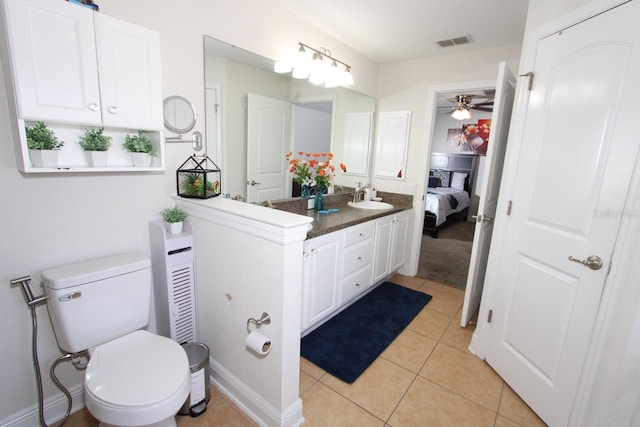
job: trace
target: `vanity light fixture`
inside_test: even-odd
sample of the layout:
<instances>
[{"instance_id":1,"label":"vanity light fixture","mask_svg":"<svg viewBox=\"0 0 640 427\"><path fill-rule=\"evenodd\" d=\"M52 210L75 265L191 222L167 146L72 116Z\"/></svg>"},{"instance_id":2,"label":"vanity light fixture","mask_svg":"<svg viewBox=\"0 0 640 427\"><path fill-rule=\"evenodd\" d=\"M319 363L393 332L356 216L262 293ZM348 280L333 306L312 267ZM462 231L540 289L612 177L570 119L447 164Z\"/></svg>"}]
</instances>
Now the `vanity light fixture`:
<instances>
[{"instance_id":1,"label":"vanity light fixture","mask_svg":"<svg viewBox=\"0 0 640 427\"><path fill-rule=\"evenodd\" d=\"M282 74L292 72L292 77L299 79L304 79L308 78L311 83L315 85L323 84L327 87L351 86L355 83L351 71L351 66L331 56L331 52L325 48L321 47L318 49L313 48L303 43L299 42L299 50L287 58L275 62L274 67L274 72Z\"/></svg>"}]
</instances>

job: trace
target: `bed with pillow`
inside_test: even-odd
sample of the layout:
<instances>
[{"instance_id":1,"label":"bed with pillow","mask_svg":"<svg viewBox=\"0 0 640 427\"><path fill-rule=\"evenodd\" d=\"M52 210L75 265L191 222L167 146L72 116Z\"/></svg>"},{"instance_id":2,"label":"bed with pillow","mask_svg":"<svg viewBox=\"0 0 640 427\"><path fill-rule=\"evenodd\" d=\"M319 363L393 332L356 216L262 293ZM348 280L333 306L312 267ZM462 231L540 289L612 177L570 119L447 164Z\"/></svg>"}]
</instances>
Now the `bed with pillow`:
<instances>
[{"instance_id":1,"label":"bed with pillow","mask_svg":"<svg viewBox=\"0 0 640 427\"><path fill-rule=\"evenodd\" d=\"M470 204L470 197L473 177L475 173L476 156L454 153L434 153L431 158L428 187L425 199L425 216L423 230L424 234L429 234L436 239L439 230L453 222L460 221L466 221Z\"/></svg>"}]
</instances>

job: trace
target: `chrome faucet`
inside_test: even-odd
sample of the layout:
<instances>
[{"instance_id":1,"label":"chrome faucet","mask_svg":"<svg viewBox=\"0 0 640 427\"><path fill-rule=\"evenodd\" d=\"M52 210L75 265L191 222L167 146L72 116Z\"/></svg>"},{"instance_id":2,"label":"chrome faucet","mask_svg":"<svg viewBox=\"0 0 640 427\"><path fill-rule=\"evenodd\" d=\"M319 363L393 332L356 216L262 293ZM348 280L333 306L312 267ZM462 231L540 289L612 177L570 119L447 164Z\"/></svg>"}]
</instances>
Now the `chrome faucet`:
<instances>
[{"instance_id":1,"label":"chrome faucet","mask_svg":"<svg viewBox=\"0 0 640 427\"><path fill-rule=\"evenodd\" d=\"M262 204L262 206L271 208L272 209L276 208L275 207L270 200L265 200Z\"/></svg>"},{"instance_id":2,"label":"chrome faucet","mask_svg":"<svg viewBox=\"0 0 640 427\"><path fill-rule=\"evenodd\" d=\"M353 203L356 203L363 200L364 198L365 191L363 187L362 188L360 183L358 183L355 191L353 197Z\"/></svg>"}]
</instances>

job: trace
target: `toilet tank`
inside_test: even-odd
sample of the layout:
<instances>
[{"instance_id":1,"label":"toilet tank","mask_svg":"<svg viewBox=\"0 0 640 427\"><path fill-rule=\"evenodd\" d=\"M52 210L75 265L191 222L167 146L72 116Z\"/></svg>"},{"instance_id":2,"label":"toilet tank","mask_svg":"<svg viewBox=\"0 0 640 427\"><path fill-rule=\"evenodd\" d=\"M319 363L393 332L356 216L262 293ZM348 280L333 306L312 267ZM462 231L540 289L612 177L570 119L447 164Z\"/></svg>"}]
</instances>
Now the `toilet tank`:
<instances>
[{"instance_id":1,"label":"toilet tank","mask_svg":"<svg viewBox=\"0 0 640 427\"><path fill-rule=\"evenodd\" d=\"M134 252L90 260L44 270L41 275L45 293L48 297L47 305L54 331L59 347L66 352L74 353L94 347L144 327L148 324L151 299L151 265L149 257L145 253Z\"/></svg>"}]
</instances>

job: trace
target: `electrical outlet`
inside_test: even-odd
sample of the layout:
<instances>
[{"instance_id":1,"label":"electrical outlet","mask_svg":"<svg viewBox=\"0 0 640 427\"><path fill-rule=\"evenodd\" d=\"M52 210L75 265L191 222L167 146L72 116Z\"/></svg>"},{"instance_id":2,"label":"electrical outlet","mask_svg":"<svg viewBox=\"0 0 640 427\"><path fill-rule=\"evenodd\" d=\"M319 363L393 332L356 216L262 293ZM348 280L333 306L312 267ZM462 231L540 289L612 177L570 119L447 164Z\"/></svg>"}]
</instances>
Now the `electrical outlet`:
<instances>
[{"instance_id":1,"label":"electrical outlet","mask_svg":"<svg viewBox=\"0 0 640 427\"><path fill-rule=\"evenodd\" d=\"M307 202L307 208L309 209L313 209L314 207L314 198L309 198Z\"/></svg>"}]
</instances>

